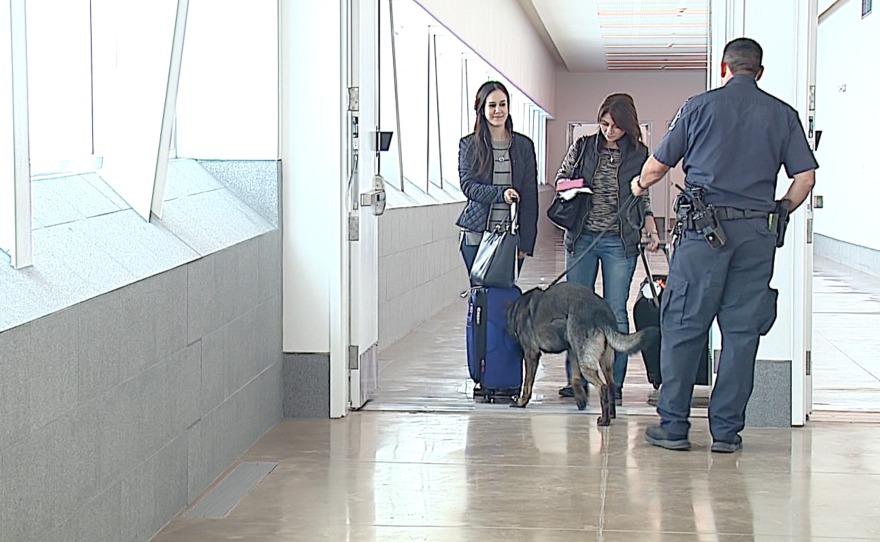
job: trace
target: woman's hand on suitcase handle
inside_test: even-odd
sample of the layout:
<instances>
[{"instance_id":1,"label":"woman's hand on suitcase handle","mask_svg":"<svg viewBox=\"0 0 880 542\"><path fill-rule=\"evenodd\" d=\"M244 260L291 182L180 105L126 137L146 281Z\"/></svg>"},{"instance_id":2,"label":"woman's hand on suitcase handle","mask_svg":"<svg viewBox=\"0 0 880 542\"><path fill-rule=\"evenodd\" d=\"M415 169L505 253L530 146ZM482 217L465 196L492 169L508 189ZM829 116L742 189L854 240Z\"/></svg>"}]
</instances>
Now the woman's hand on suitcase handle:
<instances>
[{"instance_id":1,"label":"woman's hand on suitcase handle","mask_svg":"<svg viewBox=\"0 0 880 542\"><path fill-rule=\"evenodd\" d=\"M653 253L658 251L660 246L660 241L659 236L657 231L645 231L645 246L648 251Z\"/></svg>"}]
</instances>

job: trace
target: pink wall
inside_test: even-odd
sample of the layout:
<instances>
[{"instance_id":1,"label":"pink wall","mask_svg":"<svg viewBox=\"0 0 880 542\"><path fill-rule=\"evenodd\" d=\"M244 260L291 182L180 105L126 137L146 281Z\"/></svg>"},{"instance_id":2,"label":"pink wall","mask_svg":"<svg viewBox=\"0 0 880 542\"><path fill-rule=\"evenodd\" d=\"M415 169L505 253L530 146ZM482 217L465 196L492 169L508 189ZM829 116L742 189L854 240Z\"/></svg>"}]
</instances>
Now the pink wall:
<instances>
[{"instance_id":1,"label":"pink wall","mask_svg":"<svg viewBox=\"0 0 880 542\"><path fill-rule=\"evenodd\" d=\"M416 0L424 9L537 104L551 115L555 114L556 86L556 62L517 0Z\"/></svg>"},{"instance_id":2,"label":"pink wall","mask_svg":"<svg viewBox=\"0 0 880 542\"><path fill-rule=\"evenodd\" d=\"M652 138L653 144L647 142L651 149L659 143L670 121L684 102L690 97L706 90L706 74L703 70L658 72L623 72L571 73L560 70L557 74L555 120L548 121L547 174L548 183L552 181L568 147L567 138L568 121L595 121L598 106L607 95L616 92L625 92L633 95L641 122L653 122ZM664 209L670 207L665 184L657 183L651 193L655 215L668 216ZM681 183L683 178L679 167L670 176L673 182Z\"/></svg>"}]
</instances>

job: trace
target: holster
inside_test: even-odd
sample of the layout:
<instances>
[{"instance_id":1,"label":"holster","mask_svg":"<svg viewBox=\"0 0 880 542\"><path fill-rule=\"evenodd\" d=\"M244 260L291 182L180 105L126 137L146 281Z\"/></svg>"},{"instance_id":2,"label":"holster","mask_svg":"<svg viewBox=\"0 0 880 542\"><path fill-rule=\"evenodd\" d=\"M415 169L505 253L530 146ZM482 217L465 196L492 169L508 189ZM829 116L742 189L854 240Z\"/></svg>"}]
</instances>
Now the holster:
<instances>
[{"instance_id":1,"label":"holster","mask_svg":"<svg viewBox=\"0 0 880 542\"><path fill-rule=\"evenodd\" d=\"M785 235L789 221L790 215L790 210L791 202L786 199L776 201L776 207L774 213L769 214L769 219L768 228L771 233L775 233L776 239L776 247L781 248L784 244Z\"/></svg>"},{"instance_id":2,"label":"holster","mask_svg":"<svg viewBox=\"0 0 880 542\"><path fill-rule=\"evenodd\" d=\"M681 191L674 204L677 223L681 225L683 231L692 230L697 231L708 243L714 250L723 247L726 242L726 235L720 221L716 216L715 209L712 205L706 205L703 200L703 189L689 187Z\"/></svg>"}]
</instances>

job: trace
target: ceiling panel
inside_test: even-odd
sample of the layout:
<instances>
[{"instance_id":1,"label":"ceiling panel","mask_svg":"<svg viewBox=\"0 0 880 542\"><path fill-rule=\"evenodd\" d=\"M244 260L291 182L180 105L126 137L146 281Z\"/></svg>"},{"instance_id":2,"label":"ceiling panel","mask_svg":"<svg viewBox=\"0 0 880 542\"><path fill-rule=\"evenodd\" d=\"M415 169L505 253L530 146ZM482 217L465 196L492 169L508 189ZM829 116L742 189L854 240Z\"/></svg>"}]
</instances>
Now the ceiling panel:
<instances>
[{"instance_id":1,"label":"ceiling panel","mask_svg":"<svg viewBox=\"0 0 880 542\"><path fill-rule=\"evenodd\" d=\"M568 69L573 72L589 72L616 70L705 69L709 39L709 0L531 0L547 32Z\"/></svg>"}]
</instances>

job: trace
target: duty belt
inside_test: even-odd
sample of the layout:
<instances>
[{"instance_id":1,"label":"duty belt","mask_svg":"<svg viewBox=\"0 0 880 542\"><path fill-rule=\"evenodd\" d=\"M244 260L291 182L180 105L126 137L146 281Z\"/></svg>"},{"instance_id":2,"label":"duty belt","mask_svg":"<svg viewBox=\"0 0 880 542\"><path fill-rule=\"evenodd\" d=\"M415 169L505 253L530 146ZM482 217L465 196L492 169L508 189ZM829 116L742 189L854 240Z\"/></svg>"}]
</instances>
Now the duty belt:
<instances>
[{"instance_id":1,"label":"duty belt","mask_svg":"<svg viewBox=\"0 0 880 542\"><path fill-rule=\"evenodd\" d=\"M748 210L744 210L728 207L715 207L715 215L718 220L732 220L741 219L760 218L767 219L770 214L769 212L754 211Z\"/></svg>"},{"instance_id":2,"label":"duty belt","mask_svg":"<svg viewBox=\"0 0 880 542\"><path fill-rule=\"evenodd\" d=\"M717 220L732 220L758 218L767 219L771 213L769 212L746 210L742 210L730 207L713 207L714 215ZM689 230L695 229L693 222L688 215L683 221L684 229Z\"/></svg>"}]
</instances>

